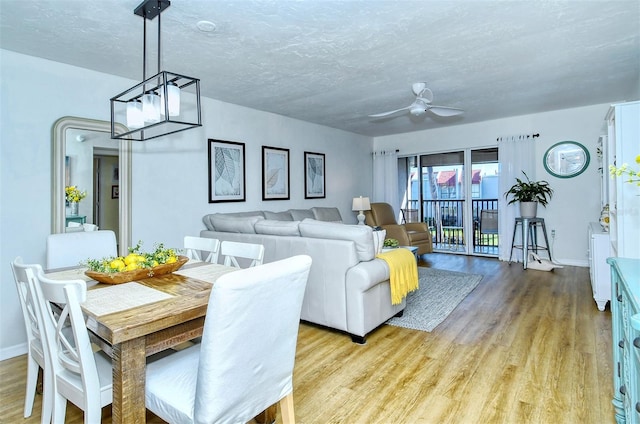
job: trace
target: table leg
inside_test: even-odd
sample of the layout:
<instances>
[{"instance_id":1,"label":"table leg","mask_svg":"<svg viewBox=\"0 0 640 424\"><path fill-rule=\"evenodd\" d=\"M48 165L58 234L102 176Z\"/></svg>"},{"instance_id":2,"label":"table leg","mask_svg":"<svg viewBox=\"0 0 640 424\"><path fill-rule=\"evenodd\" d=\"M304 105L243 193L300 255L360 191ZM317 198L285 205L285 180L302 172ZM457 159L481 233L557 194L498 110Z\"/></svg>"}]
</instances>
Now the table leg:
<instances>
[{"instance_id":1,"label":"table leg","mask_svg":"<svg viewBox=\"0 0 640 424\"><path fill-rule=\"evenodd\" d=\"M112 423L124 424L145 423L146 419L145 394L145 377L146 369L145 346L145 339L142 337L118 344L113 346L113 392L112 415Z\"/></svg>"}]
</instances>

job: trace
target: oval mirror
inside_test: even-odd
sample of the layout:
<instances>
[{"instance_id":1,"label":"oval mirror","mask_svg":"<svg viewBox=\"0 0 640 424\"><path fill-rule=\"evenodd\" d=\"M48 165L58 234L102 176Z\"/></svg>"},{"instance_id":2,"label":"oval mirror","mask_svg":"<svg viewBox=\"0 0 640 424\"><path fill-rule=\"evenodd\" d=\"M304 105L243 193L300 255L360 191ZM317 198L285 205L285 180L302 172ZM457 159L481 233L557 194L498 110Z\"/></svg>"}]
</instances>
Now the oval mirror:
<instances>
[{"instance_id":1,"label":"oval mirror","mask_svg":"<svg viewBox=\"0 0 640 424\"><path fill-rule=\"evenodd\" d=\"M90 148L92 152L82 165L84 169L91 168L95 154L103 153L107 150L118 152L117 167L113 166L109 171L118 173L109 177L118 181L103 190L109 191L109 198L118 199L118 228L116 236L118 241L119 253L126 255L128 247L131 243L131 226L130 222L131 208L131 140L113 140L109 138L111 130L111 122L75 117L63 117L56 121L53 126L52 143L52 233L61 233L66 231L69 215L65 199L65 186L74 185L69 170L78 168L70 165L71 158L68 153L68 143L82 143L88 145L87 141L91 139L87 134L99 134L100 138L107 140L112 149L103 149L105 145L92 144ZM85 209L80 215L86 219L89 215L88 222L93 223L93 206L95 202L91 196L87 196ZM94 192L94 183L88 183L89 187L78 187L83 191L90 193ZM123 124L116 124L116 133L121 133L129 131Z\"/></svg>"},{"instance_id":2,"label":"oval mirror","mask_svg":"<svg viewBox=\"0 0 640 424\"><path fill-rule=\"evenodd\" d=\"M590 156L588 150L580 143L573 141L562 141L551 146L546 152L543 159L544 166L548 173L559 178L569 178L574 177L584 172L588 166L590 161Z\"/></svg>"}]
</instances>

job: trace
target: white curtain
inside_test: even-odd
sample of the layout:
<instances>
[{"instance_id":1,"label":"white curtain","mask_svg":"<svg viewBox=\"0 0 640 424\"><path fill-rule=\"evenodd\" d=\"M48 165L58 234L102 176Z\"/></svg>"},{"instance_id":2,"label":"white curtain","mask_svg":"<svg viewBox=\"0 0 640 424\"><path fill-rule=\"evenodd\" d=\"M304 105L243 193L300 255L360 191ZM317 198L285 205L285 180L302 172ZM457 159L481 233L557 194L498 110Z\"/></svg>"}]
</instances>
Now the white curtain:
<instances>
[{"instance_id":1,"label":"white curtain","mask_svg":"<svg viewBox=\"0 0 640 424\"><path fill-rule=\"evenodd\" d=\"M398 202L398 156L396 150L390 151L379 151L373 153L373 202L382 202L389 203L397 213L399 207Z\"/></svg>"},{"instance_id":2,"label":"white curtain","mask_svg":"<svg viewBox=\"0 0 640 424\"><path fill-rule=\"evenodd\" d=\"M519 205L515 203L507 206L508 200L503 196L516 181L515 178L525 179L523 170L531 180L535 180L535 161L534 157L535 153L535 144L533 135L518 135L516 136L506 136L498 138L498 157L500 169L499 190L500 195L499 200L499 232L500 236L499 259L505 261L509 260L515 220L519 215ZM514 254L514 258L521 259L521 253L519 256Z\"/></svg>"}]
</instances>

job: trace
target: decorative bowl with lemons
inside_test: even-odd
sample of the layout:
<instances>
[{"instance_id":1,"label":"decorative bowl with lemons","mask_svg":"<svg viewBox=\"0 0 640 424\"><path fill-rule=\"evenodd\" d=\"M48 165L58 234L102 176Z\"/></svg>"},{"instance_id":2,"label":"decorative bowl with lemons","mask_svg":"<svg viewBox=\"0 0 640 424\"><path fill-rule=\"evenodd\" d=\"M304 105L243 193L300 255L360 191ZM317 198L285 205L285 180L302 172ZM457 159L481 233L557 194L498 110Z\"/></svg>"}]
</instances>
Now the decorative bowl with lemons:
<instances>
[{"instance_id":1,"label":"decorative bowl with lemons","mask_svg":"<svg viewBox=\"0 0 640 424\"><path fill-rule=\"evenodd\" d=\"M91 259L87 260L86 265L88 269L84 274L97 281L109 284L118 284L151 277L155 275L161 275L173 272L181 268L188 260L187 256L182 256L177 254L174 249L169 248L165 248L163 244L156 245L154 251L150 253L141 252L141 241L136 246L128 248L129 254L124 257L110 257L99 259Z\"/></svg>"}]
</instances>

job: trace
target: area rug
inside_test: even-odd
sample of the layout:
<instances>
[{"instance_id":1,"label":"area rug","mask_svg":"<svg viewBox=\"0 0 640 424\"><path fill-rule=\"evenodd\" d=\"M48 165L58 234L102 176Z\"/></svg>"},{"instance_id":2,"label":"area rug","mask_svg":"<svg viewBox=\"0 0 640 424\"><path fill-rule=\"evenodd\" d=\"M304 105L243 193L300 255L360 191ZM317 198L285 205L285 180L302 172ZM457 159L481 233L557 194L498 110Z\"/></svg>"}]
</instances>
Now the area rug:
<instances>
[{"instance_id":1,"label":"area rug","mask_svg":"<svg viewBox=\"0 0 640 424\"><path fill-rule=\"evenodd\" d=\"M407 304L402 317L395 317L385 322L390 325L430 332L445 319L457 306L481 281L482 275L473 274L418 267L419 277L419 289L407 295Z\"/></svg>"}]
</instances>

